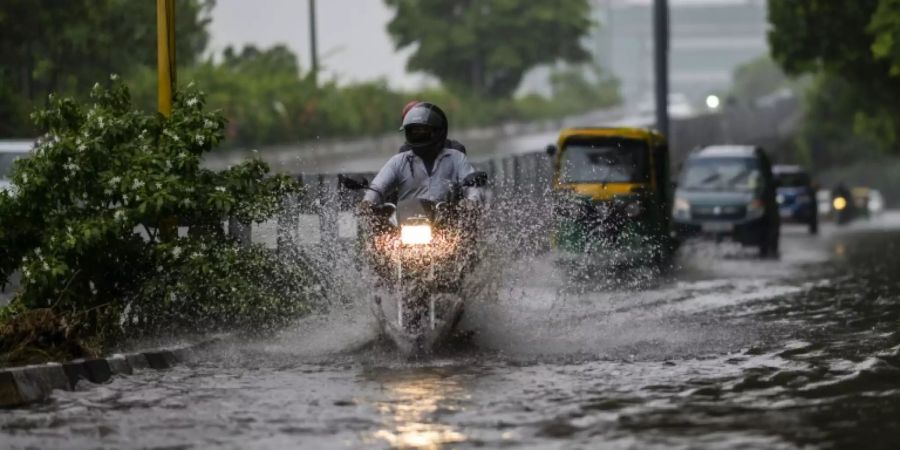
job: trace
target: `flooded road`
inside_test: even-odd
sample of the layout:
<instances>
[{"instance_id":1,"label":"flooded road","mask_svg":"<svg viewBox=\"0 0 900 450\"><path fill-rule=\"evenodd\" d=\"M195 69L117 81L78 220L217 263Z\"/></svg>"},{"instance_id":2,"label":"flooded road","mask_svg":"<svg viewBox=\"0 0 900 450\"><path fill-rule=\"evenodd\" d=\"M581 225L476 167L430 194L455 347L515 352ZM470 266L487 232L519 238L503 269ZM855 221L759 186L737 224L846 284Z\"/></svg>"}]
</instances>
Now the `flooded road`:
<instances>
[{"instance_id":1,"label":"flooded road","mask_svg":"<svg viewBox=\"0 0 900 450\"><path fill-rule=\"evenodd\" d=\"M476 331L470 342L425 362L398 360L390 350L368 344L376 331L365 307L359 305L304 322L275 339L262 342L222 345L195 363L166 371L147 371L74 392L57 392L49 403L0 413L0 448L522 448L850 448L896 448L900 443L900 223L898 215L840 230L825 226L822 236L810 237L800 228L784 230L781 259L761 262L739 251L698 246L683 249L676 270L662 280L572 288L543 260L523 262L503 269L503 281L485 290L468 306L464 327Z\"/></svg>"}]
</instances>

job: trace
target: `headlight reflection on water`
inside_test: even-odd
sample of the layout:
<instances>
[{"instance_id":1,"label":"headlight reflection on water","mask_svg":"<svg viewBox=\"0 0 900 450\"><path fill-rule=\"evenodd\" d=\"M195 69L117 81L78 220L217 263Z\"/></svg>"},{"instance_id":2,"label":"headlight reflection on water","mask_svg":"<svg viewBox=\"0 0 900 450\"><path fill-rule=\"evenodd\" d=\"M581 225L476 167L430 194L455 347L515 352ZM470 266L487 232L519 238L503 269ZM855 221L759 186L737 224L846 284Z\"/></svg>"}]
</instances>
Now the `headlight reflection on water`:
<instances>
[{"instance_id":1,"label":"headlight reflection on water","mask_svg":"<svg viewBox=\"0 0 900 450\"><path fill-rule=\"evenodd\" d=\"M374 438L386 441L391 447L400 448L438 449L450 444L466 441L467 437L451 425L436 422L435 414L439 409L452 409L452 405L445 404L449 398L459 397L462 387L450 379L433 374L429 375L417 373L412 376L389 381L385 387L389 393L389 399L376 404L377 409L389 419L391 426L380 429L374 433Z\"/></svg>"}]
</instances>

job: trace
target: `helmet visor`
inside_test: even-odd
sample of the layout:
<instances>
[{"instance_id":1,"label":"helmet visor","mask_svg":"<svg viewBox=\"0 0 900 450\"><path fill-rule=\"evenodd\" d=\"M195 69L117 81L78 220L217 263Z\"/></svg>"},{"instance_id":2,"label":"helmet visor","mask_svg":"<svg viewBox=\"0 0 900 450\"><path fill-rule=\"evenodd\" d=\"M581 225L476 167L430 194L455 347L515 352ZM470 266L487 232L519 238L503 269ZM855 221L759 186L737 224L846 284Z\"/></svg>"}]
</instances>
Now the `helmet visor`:
<instances>
[{"instance_id":1,"label":"helmet visor","mask_svg":"<svg viewBox=\"0 0 900 450\"><path fill-rule=\"evenodd\" d=\"M426 125L409 125L404 128L407 143L414 145L417 144L426 144L432 142L434 139L434 130L430 127Z\"/></svg>"}]
</instances>

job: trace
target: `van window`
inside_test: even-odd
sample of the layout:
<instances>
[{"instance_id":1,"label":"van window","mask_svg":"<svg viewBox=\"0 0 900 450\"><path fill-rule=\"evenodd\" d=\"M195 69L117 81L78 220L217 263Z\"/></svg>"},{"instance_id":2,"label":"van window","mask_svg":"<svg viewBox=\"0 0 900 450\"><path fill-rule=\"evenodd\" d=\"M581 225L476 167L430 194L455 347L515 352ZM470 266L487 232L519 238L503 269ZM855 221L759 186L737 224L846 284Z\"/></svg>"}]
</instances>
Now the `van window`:
<instances>
[{"instance_id":1,"label":"van window","mask_svg":"<svg viewBox=\"0 0 900 450\"><path fill-rule=\"evenodd\" d=\"M793 173L782 173L774 175L777 187L786 187L790 188L799 187L805 187L809 186L811 182L808 174L801 172L795 172Z\"/></svg>"},{"instance_id":2,"label":"van window","mask_svg":"<svg viewBox=\"0 0 900 450\"><path fill-rule=\"evenodd\" d=\"M649 156L648 146L644 141L628 139L603 139L599 140L579 140L567 142L562 151L560 170L560 183L623 183L646 182L649 178L648 162Z\"/></svg>"},{"instance_id":3,"label":"van window","mask_svg":"<svg viewBox=\"0 0 900 450\"><path fill-rule=\"evenodd\" d=\"M687 190L710 191L755 191L762 182L762 178L759 161L752 158L730 157L700 157L688 159L685 164L679 187Z\"/></svg>"}]
</instances>

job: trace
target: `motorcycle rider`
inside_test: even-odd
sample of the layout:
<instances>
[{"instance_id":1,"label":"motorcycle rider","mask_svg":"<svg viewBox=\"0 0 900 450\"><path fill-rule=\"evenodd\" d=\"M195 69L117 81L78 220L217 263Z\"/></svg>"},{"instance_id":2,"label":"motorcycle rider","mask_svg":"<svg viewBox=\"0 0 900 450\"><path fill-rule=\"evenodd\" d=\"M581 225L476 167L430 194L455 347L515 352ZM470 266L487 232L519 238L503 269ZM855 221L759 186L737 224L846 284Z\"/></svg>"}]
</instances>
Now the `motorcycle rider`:
<instances>
[{"instance_id":1,"label":"motorcycle rider","mask_svg":"<svg viewBox=\"0 0 900 450\"><path fill-rule=\"evenodd\" d=\"M415 197L429 200L428 189L433 183L462 182L464 178L475 171L464 152L449 147L447 137L449 126L445 113L436 105L426 102L418 102L410 107L404 115L401 129L405 134L406 142L403 149L386 163L371 182L360 206L360 212L365 215L376 205L380 205L395 192L399 201ZM481 193L478 188L465 188L465 197L461 204L464 209L476 208L481 201Z\"/></svg>"},{"instance_id":2,"label":"motorcycle rider","mask_svg":"<svg viewBox=\"0 0 900 450\"><path fill-rule=\"evenodd\" d=\"M467 154L466 148L461 142L448 138L445 143L445 147L461 151L463 154ZM418 100L414 100L407 103L404 107L402 111L401 118L401 122L411 108L423 102ZM412 149L408 143L404 143L400 148L398 154Z\"/></svg>"}]
</instances>

